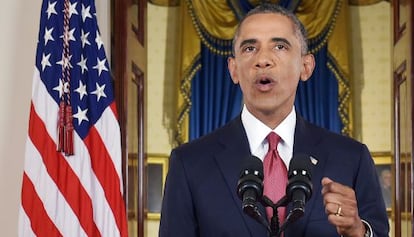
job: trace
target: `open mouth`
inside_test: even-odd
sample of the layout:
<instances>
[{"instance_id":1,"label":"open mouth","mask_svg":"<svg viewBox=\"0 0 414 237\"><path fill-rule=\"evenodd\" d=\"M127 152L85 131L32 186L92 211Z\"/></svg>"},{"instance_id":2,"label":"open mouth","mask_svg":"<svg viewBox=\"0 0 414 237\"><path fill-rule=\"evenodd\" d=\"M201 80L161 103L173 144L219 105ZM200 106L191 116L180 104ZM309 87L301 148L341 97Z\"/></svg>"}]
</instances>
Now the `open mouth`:
<instances>
[{"instance_id":1,"label":"open mouth","mask_svg":"<svg viewBox=\"0 0 414 237\"><path fill-rule=\"evenodd\" d=\"M266 92L271 91L274 86L274 82L275 82L272 78L266 77L262 77L256 81L256 87L259 91Z\"/></svg>"},{"instance_id":2,"label":"open mouth","mask_svg":"<svg viewBox=\"0 0 414 237\"><path fill-rule=\"evenodd\" d=\"M271 83L272 81L271 80L267 78L262 78L264 79L260 79L259 82L261 85L266 85Z\"/></svg>"}]
</instances>

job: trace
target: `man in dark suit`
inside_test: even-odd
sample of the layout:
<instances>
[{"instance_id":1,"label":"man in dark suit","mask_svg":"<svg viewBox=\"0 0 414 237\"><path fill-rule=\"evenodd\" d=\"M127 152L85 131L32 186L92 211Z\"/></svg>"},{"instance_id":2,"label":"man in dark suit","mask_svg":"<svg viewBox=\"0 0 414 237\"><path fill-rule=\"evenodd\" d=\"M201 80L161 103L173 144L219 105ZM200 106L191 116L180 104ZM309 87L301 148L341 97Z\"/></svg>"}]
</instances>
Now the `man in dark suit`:
<instances>
[{"instance_id":1,"label":"man in dark suit","mask_svg":"<svg viewBox=\"0 0 414 237\"><path fill-rule=\"evenodd\" d=\"M266 228L245 214L241 208L242 203L237 194L236 190L243 159L251 158L252 154L263 160L269 145L265 137L271 132L277 133L281 140L277 147L278 153L287 167L293 155L297 153L305 153L312 157L313 171L312 180L313 194L305 206L306 210L304 216L289 225L284 233L284 237L365 236L388 236L389 229L388 220L374 163L366 146L350 138L335 134L307 122L295 112L294 101L299 80L306 81L311 75L315 66L314 56L308 53L305 28L293 14L276 5L264 4L251 11L241 22L233 40L234 57L229 58L228 65L233 82L240 85L243 93L244 106L241 115L223 127L208 135L172 150L169 171L166 182L162 209L159 236L164 237L193 237L200 236L222 237L226 236L245 237L264 237L268 235ZM259 205L260 212L265 213L263 206Z\"/></svg>"}]
</instances>

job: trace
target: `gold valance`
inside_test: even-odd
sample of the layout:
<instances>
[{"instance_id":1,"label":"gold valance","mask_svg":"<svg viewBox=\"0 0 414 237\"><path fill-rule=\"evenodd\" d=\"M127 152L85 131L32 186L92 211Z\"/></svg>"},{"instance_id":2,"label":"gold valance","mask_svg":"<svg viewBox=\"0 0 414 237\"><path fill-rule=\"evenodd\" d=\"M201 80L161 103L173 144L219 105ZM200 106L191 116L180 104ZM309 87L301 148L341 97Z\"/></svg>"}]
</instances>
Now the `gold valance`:
<instances>
[{"instance_id":1,"label":"gold valance","mask_svg":"<svg viewBox=\"0 0 414 237\"><path fill-rule=\"evenodd\" d=\"M147 0L152 4L162 6L177 6L180 4L180 0ZM352 5L369 5L378 3L382 1L386 1L389 2L389 0L349 0L349 4ZM249 1L252 5L256 5L260 3L260 0L251 0ZM277 0L275 1L271 1L274 2L278 2Z\"/></svg>"},{"instance_id":2,"label":"gold valance","mask_svg":"<svg viewBox=\"0 0 414 237\"><path fill-rule=\"evenodd\" d=\"M226 0L215 1L193 0L186 0L187 7L191 15L191 19L199 34L204 31L214 38L222 40L231 40L234 34L238 21L236 17L230 8ZM334 17L340 6L340 1L312 0L314 1L302 1L295 13L307 28L309 38L314 38L318 36L329 27L333 26L335 22ZM204 36L198 35L202 38Z\"/></svg>"},{"instance_id":3,"label":"gold valance","mask_svg":"<svg viewBox=\"0 0 414 237\"><path fill-rule=\"evenodd\" d=\"M228 5L226 1L216 1L194 0L190 1L188 0L189 9L194 18L193 23L197 24L196 26L208 32L212 36L219 39L226 40L231 40L234 34L238 21Z\"/></svg>"},{"instance_id":4,"label":"gold valance","mask_svg":"<svg viewBox=\"0 0 414 237\"><path fill-rule=\"evenodd\" d=\"M349 4L352 5L369 5L378 3L382 1L388 1L386 0L349 0Z\"/></svg>"},{"instance_id":5,"label":"gold valance","mask_svg":"<svg viewBox=\"0 0 414 237\"><path fill-rule=\"evenodd\" d=\"M155 5L164 6L179 6L180 4L180 0L148 0L148 2Z\"/></svg>"}]
</instances>

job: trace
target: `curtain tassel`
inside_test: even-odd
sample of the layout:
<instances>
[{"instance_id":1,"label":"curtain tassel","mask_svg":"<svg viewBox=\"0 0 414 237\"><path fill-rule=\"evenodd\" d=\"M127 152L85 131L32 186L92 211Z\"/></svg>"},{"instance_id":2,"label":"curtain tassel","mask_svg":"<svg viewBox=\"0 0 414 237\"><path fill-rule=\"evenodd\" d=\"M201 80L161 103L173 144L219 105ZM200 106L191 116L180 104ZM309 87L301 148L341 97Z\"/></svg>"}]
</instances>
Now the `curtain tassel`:
<instances>
[{"instance_id":1,"label":"curtain tassel","mask_svg":"<svg viewBox=\"0 0 414 237\"><path fill-rule=\"evenodd\" d=\"M58 146L57 151L61 152L64 151L64 144L65 140L64 136L65 132L65 123L64 125L65 117L65 105L64 101L61 101L59 105L59 110L58 133Z\"/></svg>"},{"instance_id":2,"label":"curtain tassel","mask_svg":"<svg viewBox=\"0 0 414 237\"><path fill-rule=\"evenodd\" d=\"M67 105L65 111L65 135L65 148L64 150L66 155L73 155L74 153L73 134L74 127L72 121L73 123L72 111L72 107L69 105Z\"/></svg>"}]
</instances>

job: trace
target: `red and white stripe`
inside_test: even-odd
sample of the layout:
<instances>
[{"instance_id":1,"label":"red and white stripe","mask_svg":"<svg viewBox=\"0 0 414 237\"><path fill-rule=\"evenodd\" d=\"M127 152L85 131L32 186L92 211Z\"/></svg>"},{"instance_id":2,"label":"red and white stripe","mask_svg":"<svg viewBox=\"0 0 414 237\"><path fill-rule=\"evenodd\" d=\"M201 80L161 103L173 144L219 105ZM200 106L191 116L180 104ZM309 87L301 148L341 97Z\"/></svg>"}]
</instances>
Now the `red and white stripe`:
<instances>
[{"instance_id":1,"label":"red and white stripe","mask_svg":"<svg viewBox=\"0 0 414 237\"><path fill-rule=\"evenodd\" d=\"M127 236L127 228L125 207L122 196L123 190L122 183L120 133L115 106L108 106L101 117L83 140L74 132L74 143L75 155L67 157L62 153L56 151L58 138L57 134L58 115L59 107L49 94L39 75L39 71L35 67L28 135L26 149L21 200L21 207L19 225L19 236Z\"/></svg>"}]
</instances>

